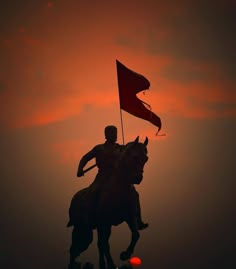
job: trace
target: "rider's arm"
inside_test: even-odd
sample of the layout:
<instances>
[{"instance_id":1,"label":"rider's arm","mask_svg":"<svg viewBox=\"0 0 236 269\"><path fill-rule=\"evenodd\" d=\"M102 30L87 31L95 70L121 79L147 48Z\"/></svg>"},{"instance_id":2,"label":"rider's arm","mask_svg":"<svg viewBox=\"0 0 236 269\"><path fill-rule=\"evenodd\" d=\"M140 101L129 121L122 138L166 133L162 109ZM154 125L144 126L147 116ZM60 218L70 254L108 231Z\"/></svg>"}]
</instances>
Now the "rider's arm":
<instances>
[{"instance_id":1,"label":"rider's arm","mask_svg":"<svg viewBox=\"0 0 236 269\"><path fill-rule=\"evenodd\" d=\"M77 174L77 177L79 177L83 176L84 172L83 174L83 169L89 161L96 157L96 150L97 152L96 145L94 148L82 157L79 163Z\"/></svg>"}]
</instances>

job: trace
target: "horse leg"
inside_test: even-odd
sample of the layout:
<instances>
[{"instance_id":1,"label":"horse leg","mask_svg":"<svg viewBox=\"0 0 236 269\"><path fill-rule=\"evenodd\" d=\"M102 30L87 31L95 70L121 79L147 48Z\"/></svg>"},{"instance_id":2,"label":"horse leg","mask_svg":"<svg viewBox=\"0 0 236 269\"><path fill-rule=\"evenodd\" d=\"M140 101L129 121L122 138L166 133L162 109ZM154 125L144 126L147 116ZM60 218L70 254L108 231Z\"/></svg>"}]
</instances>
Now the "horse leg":
<instances>
[{"instance_id":1,"label":"horse leg","mask_svg":"<svg viewBox=\"0 0 236 269\"><path fill-rule=\"evenodd\" d=\"M74 264L75 264L75 260L80 254L86 250L91 243L93 239L93 230L89 228L82 226L80 227L74 226L72 233L72 243L70 249L70 259L69 268L73 268Z\"/></svg>"},{"instance_id":2,"label":"horse leg","mask_svg":"<svg viewBox=\"0 0 236 269\"><path fill-rule=\"evenodd\" d=\"M110 251L109 240L111 233L111 226L109 225L98 225L97 229L98 239L98 243L97 243L99 251L99 269L105 269L105 258L106 256L107 268L108 269L115 269L117 268L111 256Z\"/></svg>"},{"instance_id":3,"label":"horse leg","mask_svg":"<svg viewBox=\"0 0 236 269\"><path fill-rule=\"evenodd\" d=\"M121 252L120 257L121 260L125 260L129 259L134 251L134 249L138 240L140 236L138 229L137 221L136 219L136 215L134 219L132 220L127 221L127 223L131 232L131 241L126 251Z\"/></svg>"}]
</instances>

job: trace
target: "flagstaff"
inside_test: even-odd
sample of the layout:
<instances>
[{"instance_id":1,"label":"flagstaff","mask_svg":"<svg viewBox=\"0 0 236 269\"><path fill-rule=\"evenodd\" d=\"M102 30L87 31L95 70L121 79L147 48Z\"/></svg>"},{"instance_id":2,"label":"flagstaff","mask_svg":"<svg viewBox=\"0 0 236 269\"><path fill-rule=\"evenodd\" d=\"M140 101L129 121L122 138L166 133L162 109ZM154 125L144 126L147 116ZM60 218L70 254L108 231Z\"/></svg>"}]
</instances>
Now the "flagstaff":
<instances>
[{"instance_id":1,"label":"flagstaff","mask_svg":"<svg viewBox=\"0 0 236 269\"><path fill-rule=\"evenodd\" d=\"M119 74L118 73L118 62L116 59L117 69L117 78L118 84L119 100L119 105L120 115L121 123L122 135L122 139L123 145L125 144L124 135L123 121L122 114L121 105L120 90Z\"/></svg>"},{"instance_id":2,"label":"flagstaff","mask_svg":"<svg viewBox=\"0 0 236 269\"><path fill-rule=\"evenodd\" d=\"M121 107L120 110L120 116L121 122L122 134L122 138L123 146L125 144L124 137L123 123L122 112Z\"/></svg>"}]
</instances>

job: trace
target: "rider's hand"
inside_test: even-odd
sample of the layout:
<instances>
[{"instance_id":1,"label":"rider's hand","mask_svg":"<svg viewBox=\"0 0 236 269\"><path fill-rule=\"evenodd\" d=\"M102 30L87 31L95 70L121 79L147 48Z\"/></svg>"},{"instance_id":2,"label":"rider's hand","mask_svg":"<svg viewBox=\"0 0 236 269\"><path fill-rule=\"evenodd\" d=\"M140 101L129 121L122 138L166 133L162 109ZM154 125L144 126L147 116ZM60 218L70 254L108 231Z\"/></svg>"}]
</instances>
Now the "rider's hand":
<instances>
[{"instance_id":1,"label":"rider's hand","mask_svg":"<svg viewBox=\"0 0 236 269\"><path fill-rule=\"evenodd\" d=\"M78 170L77 175L77 177L81 177L84 176L84 172L81 170L82 171Z\"/></svg>"}]
</instances>

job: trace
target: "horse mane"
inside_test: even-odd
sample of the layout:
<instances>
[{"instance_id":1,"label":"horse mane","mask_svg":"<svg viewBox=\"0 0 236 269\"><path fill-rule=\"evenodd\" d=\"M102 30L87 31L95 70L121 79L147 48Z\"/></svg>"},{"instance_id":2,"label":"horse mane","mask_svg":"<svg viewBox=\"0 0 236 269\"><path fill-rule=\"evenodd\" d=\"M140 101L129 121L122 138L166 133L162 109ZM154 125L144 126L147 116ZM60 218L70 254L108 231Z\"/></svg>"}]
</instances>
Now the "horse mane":
<instances>
[{"instance_id":1,"label":"horse mane","mask_svg":"<svg viewBox=\"0 0 236 269\"><path fill-rule=\"evenodd\" d=\"M139 149L147 145L147 141L146 139L144 143L138 141L139 137L137 137L134 141L128 142L124 147L121 153L120 157L117 161L116 167L114 172L109 180L110 183L113 184L121 184L122 181L127 184L129 185L130 184L132 185L133 183L128 182L127 179L130 175L130 169L126 169L130 167L127 167L125 162L127 155L128 152L133 149L136 150L136 148L139 152L141 150ZM147 149L146 152L147 154Z\"/></svg>"}]
</instances>

